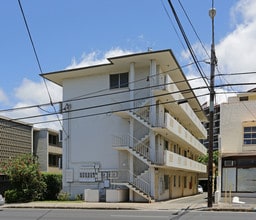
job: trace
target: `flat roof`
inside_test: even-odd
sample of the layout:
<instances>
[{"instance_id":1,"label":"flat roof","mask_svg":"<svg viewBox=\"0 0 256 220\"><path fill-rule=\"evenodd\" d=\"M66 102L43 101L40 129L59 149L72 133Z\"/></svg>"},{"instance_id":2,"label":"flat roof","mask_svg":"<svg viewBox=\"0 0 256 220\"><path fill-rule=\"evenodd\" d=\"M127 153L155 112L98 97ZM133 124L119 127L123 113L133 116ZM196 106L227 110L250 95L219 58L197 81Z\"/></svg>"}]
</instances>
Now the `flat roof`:
<instances>
[{"instance_id":1,"label":"flat roof","mask_svg":"<svg viewBox=\"0 0 256 220\"><path fill-rule=\"evenodd\" d=\"M151 60L155 60L157 65L161 66L162 71L168 73L171 77L173 81L177 83L176 85L180 91L187 91L182 93L182 94L191 106L201 121L208 121L201 106L185 76L175 57L170 49L166 49L168 50L151 51L140 53L130 54L121 56L113 57L107 59L108 63L97 65L89 66L81 68L69 69L41 74L40 75L44 78L58 85L63 86L63 82L68 79L77 78L97 74L102 74L126 72L132 62L136 63L136 67L142 67L149 63Z\"/></svg>"},{"instance_id":2,"label":"flat roof","mask_svg":"<svg viewBox=\"0 0 256 220\"><path fill-rule=\"evenodd\" d=\"M33 124L32 123L28 123L18 120L9 118L5 116L1 116L0 114L0 121L2 119L3 120L14 123L19 124L21 124L27 126L33 127Z\"/></svg>"}]
</instances>

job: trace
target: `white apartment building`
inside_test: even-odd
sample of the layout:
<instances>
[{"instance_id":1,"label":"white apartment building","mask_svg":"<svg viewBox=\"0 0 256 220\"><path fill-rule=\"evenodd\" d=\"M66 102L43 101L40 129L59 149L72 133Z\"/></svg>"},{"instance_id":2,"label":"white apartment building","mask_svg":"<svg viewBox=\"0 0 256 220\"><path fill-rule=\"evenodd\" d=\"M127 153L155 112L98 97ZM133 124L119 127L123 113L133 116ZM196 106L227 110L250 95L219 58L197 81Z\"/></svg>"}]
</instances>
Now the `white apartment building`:
<instances>
[{"instance_id":1,"label":"white apartment building","mask_svg":"<svg viewBox=\"0 0 256 220\"><path fill-rule=\"evenodd\" d=\"M237 96L229 98L227 103L221 104L220 111L220 132L221 142L219 151L220 153L221 160L219 164L219 176L221 176L221 191L223 192L250 193L256 191L256 125L256 93L252 90L247 93L239 94Z\"/></svg>"},{"instance_id":2,"label":"white apartment building","mask_svg":"<svg viewBox=\"0 0 256 220\"><path fill-rule=\"evenodd\" d=\"M78 194L84 194L86 201L105 201L109 202L126 201L158 201L190 195L197 193L198 175L206 172L206 166L196 161L200 155L205 155L207 151L198 139L206 139L207 133L201 122L207 120L202 109L187 80L179 66L171 50L160 50L109 58L106 64L43 74L43 77L63 87L63 103L62 107L64 128L63 133L63 190L74 196Z\"/></svg>"}]
</instances>

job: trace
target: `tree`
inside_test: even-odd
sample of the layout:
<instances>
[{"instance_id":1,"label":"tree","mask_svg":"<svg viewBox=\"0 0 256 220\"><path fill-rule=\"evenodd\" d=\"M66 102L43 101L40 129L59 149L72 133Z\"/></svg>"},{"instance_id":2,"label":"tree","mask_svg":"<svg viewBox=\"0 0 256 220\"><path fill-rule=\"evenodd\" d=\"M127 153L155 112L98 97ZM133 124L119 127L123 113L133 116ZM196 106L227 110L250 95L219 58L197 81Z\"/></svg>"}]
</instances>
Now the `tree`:
<instances>
[{"instance_id":1,"label":"tree","mask_svg":"<svg viewBox=\"0 0 256 220\"><path fill-rule=\"evenodd\" d=\"M5 192L5 198L7 202L25 202L42 199L42 197L46 189L46 185L43 180L43 179L39 170L39 163L37 157L33 156L30 154L24 154L8 160L7 162L3 162L0 167L0 172L8 176L11 183L11 189Z\"/></svg>"},{"instance_id":2,"label":"tree","mask_svg":"<svg viewBox=\"0 0 256 220\"><path fill-rule=\"evenodd\" d=\"M208 154L201 156L199 156L198 161L198 162L202 163L206 165L208 164L209 155ZM214 151L213 154L213 162L217 167L218 165L218 151Z\"/></svg>"}]
</instances>

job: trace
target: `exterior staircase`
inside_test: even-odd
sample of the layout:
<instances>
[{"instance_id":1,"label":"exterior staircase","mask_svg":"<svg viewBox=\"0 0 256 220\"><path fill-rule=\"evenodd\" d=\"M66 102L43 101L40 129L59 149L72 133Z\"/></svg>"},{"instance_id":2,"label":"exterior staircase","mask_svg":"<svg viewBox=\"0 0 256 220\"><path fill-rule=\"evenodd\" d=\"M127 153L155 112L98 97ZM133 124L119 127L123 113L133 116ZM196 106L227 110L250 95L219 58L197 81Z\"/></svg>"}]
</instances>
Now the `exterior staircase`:
<instances>
[{"instance_id":1,"label":"exterior staircase","mask_svg":"<svg viewBox=\"0 0 256 220\"><path fill-rule=\"evenodd\" d=\"M149 167L156 166L156 164L150 158L149 135L142 132L139 136L143 136L139 140L134 137L130 135L125 136L121 137L113 136L113 147L118 150L126 150L132 155L144 164L146 166L140 166L141 168L140 172L136 171L137 175L128 170L124 171L119 172L128 172L126 173L120 173L119 178L116 182L115 185L124 185L134 192L136 193L150 202L155 202L154 198L150 194L151 190L150 185L150 174ZM131 117L139 122L141 126L148 129L153 129L149 122L149 105L148 107L149 100L142 100L142 101L135 103L134 109L126 112Z\"/></svg>"},{"instance_id":2,"label":"exterior staircase","mask_svg":"<svg viewBox=\"0 0 256 220\"><path fill-rule=\"evenodd\" d=\"M114 183L113 184L119 185L123 185L125 186L145 199L149 201L147 202L155 202L154 198L150 195L150 185L149 181L150 175L149 170L145 170L144 172L139 175L136 176L136 175L127 170L125 175L123 174L119 176L124 176L127 178L123 179L119 179Z\"/></svg>"}]
</instances>

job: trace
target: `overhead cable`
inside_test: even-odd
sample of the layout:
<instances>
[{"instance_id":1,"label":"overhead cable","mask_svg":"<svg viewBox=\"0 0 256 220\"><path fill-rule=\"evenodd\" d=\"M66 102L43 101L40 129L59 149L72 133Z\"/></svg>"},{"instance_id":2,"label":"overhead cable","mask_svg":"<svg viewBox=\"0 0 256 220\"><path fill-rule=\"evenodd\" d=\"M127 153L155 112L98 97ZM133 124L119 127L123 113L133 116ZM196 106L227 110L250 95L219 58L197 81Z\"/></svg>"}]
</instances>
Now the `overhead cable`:
<instances>
[{"instance_id":1,"label":"overhead cable","mask_svg":"<svg viewBox=\"0 0 256 220\"><path fill-rule=\"evenodd\" d=\"M207 79L206 75L205 75L199 62L191 45L187 36L181 23L174 7L171 1L172 0L168 0L168 2L172 11L176 21L184 39L190 53L192 57L193 61L194 61L198 71L204 80L205 83L209 90L210 92L209 83L209 82L204 79Z\"/></svg>"}]
</instances>

